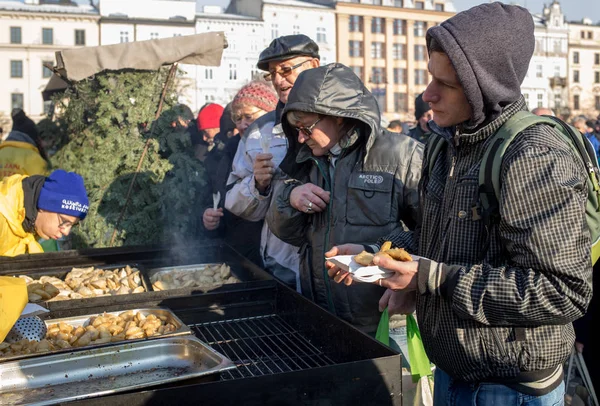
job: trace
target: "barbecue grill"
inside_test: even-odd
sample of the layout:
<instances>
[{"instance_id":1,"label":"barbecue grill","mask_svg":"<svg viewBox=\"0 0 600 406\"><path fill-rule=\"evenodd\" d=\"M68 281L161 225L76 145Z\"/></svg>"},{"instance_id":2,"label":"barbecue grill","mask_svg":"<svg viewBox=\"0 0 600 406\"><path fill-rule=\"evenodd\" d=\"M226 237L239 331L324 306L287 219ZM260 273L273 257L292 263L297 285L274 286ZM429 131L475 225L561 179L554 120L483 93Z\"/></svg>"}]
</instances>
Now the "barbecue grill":
<instances>
[{"instance_id":1,"label":"barbecue grill","mask_svg":"<svg viewBox=\"0 0 600 406\"><path fill-rule=\"evenodd\" d=\"M222 373L124 393L78 400L68 405L94 405L129 406L155 404L174 405L179 404L226 405L230 404L257 405L401 405L401 356L278 282L222 242L206 243L192 253L173 257L171 249L160 247L128 247L42 254L21 257L12 260L0 259L0 275L32 275L78 266L138 263L145 269L197 263L227 262L241 282L206 292L194 288L77 300L75 307L73 301L48 302L50 311L44 318L60 318L159 306L168 308L188 326L197 337L234 362L236 368Z\"/></svg>"},{"instance_id":2,"label":"barbecue grill","mask_svg":"<svg viewBox=\"0 0 600 406\"><path fill-rule=\"evenodd\" d=\"M327 312L278 282L272 281L267 284L238 291L212 293L183 297L172 297L157 301L135 303L136 307L158 306L168 307L185 323L190 327L195 335L234 362L237 368L215 377L184 381L180 383L122 394L76 401L72 405L118 405L129 406L153 404L175 405L180 404L225 405L230 404L257 405L401 405L401 362L400 355ZM67 317L82 314L81 308L52 312L53 317ZM95 312L118 310L118 304L106 309L96 307Z\"/></svg>"}]
</instances>

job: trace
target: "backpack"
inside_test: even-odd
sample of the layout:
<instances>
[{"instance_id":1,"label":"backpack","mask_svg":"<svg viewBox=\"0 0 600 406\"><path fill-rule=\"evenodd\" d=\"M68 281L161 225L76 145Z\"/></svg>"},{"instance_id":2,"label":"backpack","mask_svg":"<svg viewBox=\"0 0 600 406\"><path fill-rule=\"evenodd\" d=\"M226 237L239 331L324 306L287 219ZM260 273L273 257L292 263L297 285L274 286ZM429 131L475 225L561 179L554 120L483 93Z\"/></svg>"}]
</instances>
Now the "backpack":
<instances>
[{"instance_id":1,"label":"backpack","mask_svg":"<svg viewBox=\"0 0 600 406\"><path fill-rule=\"evenodd\" d=\"M500 171L503 157L508 147L515 138L526 129L534 125L545 124L553 126L570 147L582 160L588 172L587 184L588 188L588 197L586 207L586 220L591 236L592 245L591 250L592 265L600 258L600 186L598 180L600 176L600 171L595 152L589 140L575 128L552 116L538 116L526 111L519 111L506 121L496 133L491 136L492 138L487 149L484 153L479 172L479 201L472 206L474 220L481 220L488 231L492 224L499 221ZM431 133L429 143L428 172L430 176L437 157L441 152L446 140L439 134ZM489 237L484 250L489 246Z\"/></svg>"}]
</instances>

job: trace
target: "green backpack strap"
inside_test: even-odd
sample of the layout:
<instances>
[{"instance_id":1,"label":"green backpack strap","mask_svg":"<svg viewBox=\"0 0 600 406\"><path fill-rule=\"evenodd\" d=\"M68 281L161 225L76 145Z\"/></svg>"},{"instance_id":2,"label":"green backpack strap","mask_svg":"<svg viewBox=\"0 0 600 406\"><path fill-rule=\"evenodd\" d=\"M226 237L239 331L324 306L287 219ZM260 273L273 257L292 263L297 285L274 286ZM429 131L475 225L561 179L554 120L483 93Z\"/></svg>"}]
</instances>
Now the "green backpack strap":
<instances>
[{"instance_id":1,"label":"green backpack strap","mask_svg":"<svg viewBox=\"0 0 600 406\"><path fill-rule=\"evenodd\" d=\"M487 226L498 219L499 211L499 201L501 188L500 181L500 177L502 161L504 154L511 143L516 137L526 129L534 125L544 123L554 127L557 123L545 116L538 116L526 111L519 111L507 120L496 133L492 135L483 157L479 172L479 197L481 206L480 214Z\"/></svg>"}]
</instances>

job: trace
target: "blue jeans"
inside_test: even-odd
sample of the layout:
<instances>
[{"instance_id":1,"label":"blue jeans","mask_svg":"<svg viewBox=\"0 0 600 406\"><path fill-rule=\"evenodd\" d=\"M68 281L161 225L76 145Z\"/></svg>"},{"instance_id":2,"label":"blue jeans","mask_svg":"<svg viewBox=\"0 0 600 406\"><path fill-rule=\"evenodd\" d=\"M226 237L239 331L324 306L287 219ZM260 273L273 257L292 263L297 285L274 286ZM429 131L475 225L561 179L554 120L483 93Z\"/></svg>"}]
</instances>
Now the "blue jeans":
<instances>
[{"instance_id":1,"label":"blue jeans","mask_svg":"<svg viewBox=\"0 0 600 406\"><path fill-rule=\"evenodd\" d=\"M488 383L472 384L454 381L449 375L438 368L436 368L434 379L434 406L505 406L560 406L564 404L565 387L563 381L558 387L548 394L541 396L526 395L501 384L493 383Z\"/></svg>"}]
</instances>

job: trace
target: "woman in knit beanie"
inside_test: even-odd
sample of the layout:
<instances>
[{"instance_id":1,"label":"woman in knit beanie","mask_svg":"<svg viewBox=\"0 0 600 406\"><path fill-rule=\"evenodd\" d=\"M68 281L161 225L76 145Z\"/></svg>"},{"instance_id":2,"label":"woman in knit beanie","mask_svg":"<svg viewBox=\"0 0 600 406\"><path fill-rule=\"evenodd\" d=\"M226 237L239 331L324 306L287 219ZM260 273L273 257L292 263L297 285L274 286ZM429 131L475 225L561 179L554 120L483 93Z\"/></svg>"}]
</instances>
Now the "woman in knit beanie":
<instances>
[{"instance_id":1,"label":"woman in knit beanie","mask_svg":"<svg viewBox=\"0 0 600 406\"><path fill-rule=\"evenodd\" d=\"M232 118L241 137L244 131L258 118L268 112L275 110L278 99L273 87L268 83L260 81L253 81L241 88L236 95L231 103L232 107Z\"/></svg>"}]
</instances>

